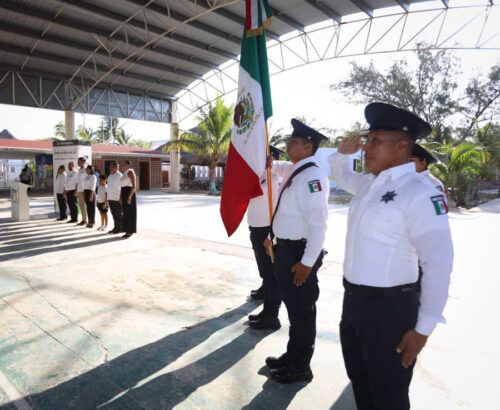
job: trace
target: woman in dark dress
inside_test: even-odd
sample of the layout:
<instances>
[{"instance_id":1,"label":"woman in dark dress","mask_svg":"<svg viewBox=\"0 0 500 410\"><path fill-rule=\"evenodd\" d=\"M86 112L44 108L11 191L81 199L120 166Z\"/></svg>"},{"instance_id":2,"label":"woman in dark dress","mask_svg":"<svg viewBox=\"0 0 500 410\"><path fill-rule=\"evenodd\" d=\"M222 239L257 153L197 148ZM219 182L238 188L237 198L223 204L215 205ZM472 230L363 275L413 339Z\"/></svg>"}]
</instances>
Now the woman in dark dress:
<instances>
[{"instance_id":1,"label":"woman in dark dress","mask_svg":"<svg viewBox=\"0 0 500 410\"><path fill-rule=\"evenodd\" d=\"M136 192L136 175L134 171L131 167L131 161L126 160L123 167L124 171L121 180L121 203L123 208L122 231L126 233L122 238L129 238L132 234L136 233L137 227L137 215Z\"/></svg>"},{"instance_id":2,"label":"woman in dark dress","mask_svg":"<svg viewBox=\"0 0 500 410\"><path fill-rule=\"evenodd\" d=\"M96 205L95 201L96 197L95 192L95 187L97 179L94 173L94 169L92 165L88 165L86 168L86 174L83 185L84 187L84 194L87 211L88 221L87 228L92 228L95 223L95 209Z\"/></svg>"}]
</instances>

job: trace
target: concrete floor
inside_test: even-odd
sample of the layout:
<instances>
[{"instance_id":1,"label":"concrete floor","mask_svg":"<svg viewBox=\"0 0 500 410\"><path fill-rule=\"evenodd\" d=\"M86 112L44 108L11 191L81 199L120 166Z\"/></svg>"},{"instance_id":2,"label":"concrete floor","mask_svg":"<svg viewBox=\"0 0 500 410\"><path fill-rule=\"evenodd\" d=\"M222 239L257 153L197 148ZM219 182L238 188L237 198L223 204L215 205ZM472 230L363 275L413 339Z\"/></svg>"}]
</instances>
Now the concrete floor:
<instances>
[{"instance_id":1,"label":"concrete floor","mask_svg":"<svg viewBox=\"0 0 500 410\"><path fill-rule=\"evenodd\" d=\"M342 292L341 274L347 207L331 205L327 247L330 252L320 274L321 295L318 305L318 331L317 348L312 364L316 379L308 385L282 386L269 381L263 364L266 356L281 353L285 348L288 326L285 309L281 311L282 329L273 333L254 331L245 326L246 316L260 309L255 302L247 300L249 290L258 286L259 282L245 224L232 238L226 238L218 213L218 199L200 195L172 195L158 193L139 196L139 234L127 241L100 232L47 219L51 204L48 198L36 198L32 203L33 220L25 223L9 223L9 203L0 199L0 409L65 409L69 408L164 409L355 409L352 392L343 367L338 336ZM500 304L497 294L500 287L497 258L500 241L500 200L472 212L450 215L457 255L450 300L446 313L448 325L438 327L417 364L411 395L414 409L498 409L500 401L497 372L500 363L497 322Z\"/></svg>"}]
</instances>

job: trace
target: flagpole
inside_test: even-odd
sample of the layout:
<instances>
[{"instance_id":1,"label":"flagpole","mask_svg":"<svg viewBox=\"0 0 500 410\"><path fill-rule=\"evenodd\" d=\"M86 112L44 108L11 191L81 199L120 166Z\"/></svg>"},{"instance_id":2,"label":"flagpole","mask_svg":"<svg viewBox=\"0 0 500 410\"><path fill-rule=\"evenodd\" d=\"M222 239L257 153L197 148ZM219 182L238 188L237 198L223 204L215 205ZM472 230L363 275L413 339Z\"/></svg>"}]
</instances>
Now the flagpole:
<instances>
[{"instance_id":1,"label":"flagpole","mask_svg":"<svg viewBox=\"0 0 500 410\"><path fill-rule=\"evenodd\" d=\"M266 162L267 182L268 200L269 220L271 225L273 214L273 203L272 184L271 167L268 161L269 156L270 158L271 152L270 153L269 134L267 121L265 121L265 131L266 153ZM269 255L271 259L272 263L274 263L274 254L272 244L268 250Z\"/></svg>"}]
</instances>

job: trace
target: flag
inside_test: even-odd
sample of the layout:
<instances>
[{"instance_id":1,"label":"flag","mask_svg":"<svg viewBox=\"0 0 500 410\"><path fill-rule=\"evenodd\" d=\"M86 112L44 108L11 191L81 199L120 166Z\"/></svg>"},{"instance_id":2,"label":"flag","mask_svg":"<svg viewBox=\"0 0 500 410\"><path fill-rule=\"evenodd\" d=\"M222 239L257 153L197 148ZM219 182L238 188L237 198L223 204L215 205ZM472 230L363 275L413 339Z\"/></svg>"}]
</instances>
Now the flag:
<instances>
[{"instance_id":1,"label":"flag","mask_svg":"<svg viewBox=\"0 0 500 410\"><path fill-rule=\"evenodd\" d=\"M220 212L229 237L238 227L247 209L249 200L262 195L260 179L265 170L266 160L266 121L272 114L272 107L265 32L264 26L270 15L267 0L246 0L246 22L242 42L239 72L238 91L237 103L235 107L233 127L223 183ZM252 36L248 34L247 30L255 30L259 28L263 29L261 35Z\"/></svg>"}]
</instances>

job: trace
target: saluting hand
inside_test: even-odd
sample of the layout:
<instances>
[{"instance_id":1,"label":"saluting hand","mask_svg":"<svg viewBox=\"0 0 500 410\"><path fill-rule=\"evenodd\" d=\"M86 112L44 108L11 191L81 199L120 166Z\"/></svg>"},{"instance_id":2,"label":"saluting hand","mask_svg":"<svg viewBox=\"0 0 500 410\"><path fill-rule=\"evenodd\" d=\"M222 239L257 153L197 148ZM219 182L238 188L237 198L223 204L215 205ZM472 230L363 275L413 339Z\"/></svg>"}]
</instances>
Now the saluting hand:
<instances>
[{"instance_id":1,"label":"saluting hand","mask_svg":"<svg viewBox=\"0 0 500 410\"><path fill-rule=\"evenodd\" d=\"M293 280L293 283L298 287L302 285L302 284L306 282L311 272L312 268L304 265L300 262L297 262L292 268L292 272L295 273Z\"/></svg>"},{"instance_id":2,"label":"saluting hand","mask_svg":"<svg viewBox=\"0 0 500 410\"><path fill-rule=\"evenodd\" d=\"M353 135L355 136L346 137L342 139L338 146L338 152L341 154L349 154L347 155L353 154L357 152L362 148L363 144L361 140L361 136L359 135Z\"/></svg>"},{"instance_id":3,"label":"saluting hand","mask_svg":"<svg viewBox=\"0 0 500 410\"><path fill-rule=\"evenodd\" d=\"M419 333L414 330L408 330L405 334L396 349L398 353L402 354L401 362L403 367L408 368L414 362L416 358L427 342L428 336L423 335Z\"/></svg>"}]
</instances>

